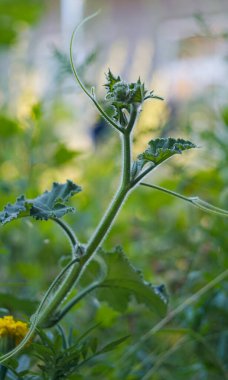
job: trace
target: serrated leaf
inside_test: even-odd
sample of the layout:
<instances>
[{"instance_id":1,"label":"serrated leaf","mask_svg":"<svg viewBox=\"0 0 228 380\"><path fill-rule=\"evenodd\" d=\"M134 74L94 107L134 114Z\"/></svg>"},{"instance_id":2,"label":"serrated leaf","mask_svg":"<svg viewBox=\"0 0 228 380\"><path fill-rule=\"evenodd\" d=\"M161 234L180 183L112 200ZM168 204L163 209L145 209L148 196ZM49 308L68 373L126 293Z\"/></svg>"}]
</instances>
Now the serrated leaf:
<instances>
[{"instance_id":1,"label":"serrated leaf","mask_svg":"<svg viewBox=\"0 0 228 380\"><path fill-rule=\"evenodd\" d=\"M196 145L189 141L180 138L176 139L170 137L168 138L158 138L149 142L149 148L142 153L142 154L138 156L138 159L142 161L143 163L144 164L148 162L153 162L156 166L163 162L172 156L176 154L180 154L184 151L189 149L196 148Z\"/></svg>"},{"instance_id":2,"label":"serrated leaf","mask_svg":"<svg viewBox=\"0 0 228 380\"><path fill-rule=\"evenodd\" d=\"M132 83L129 85L130 89L132 92L131 101L134 103L142 103L147 92L145 89L144 83L141 83L140 77L136 83Z\"/></svg>"},{"instance_id":3,"label":"serrated leaf","mask_svg":"<svg viewBox=\"0 0 228 380\"><path fill-rule=\"evenodd\" d=\"M146 305L151 310L160 316L164 316L166 312L168 303L163 286L154 286L149 283L144 281L141 272L137 270L132 266L123 252L120 248L116 248L113 252L108 252L100 251L100 254L104 261L107 267L107 274L97 287L96 292L97 298L102 301L106 301L109 305L118 311L123 313L126 309L133 295L138 303Z\"/></svg>"},{"instance_id":4,"label":"serrated leaf","mask_svg":"<svg viewBox=\"0 0 228 380\"><path fill-rule=\"evenodd\" d=\"M30 213L34 218L43 220L42 219L46 220L52 217L59 218L65 215L66 213L74 211L74 208L65 205L69 198L75 194L81 191L81 188L69 180L64 184L53 183L52 191L47 191L43 194L35 199L32 203L32 207Z\"/></svg>"},{"instance_id":5,"label":"serrated leaf","mask_svg":"<svg viewBox=\"0 0 228 380\"><path fill-rule=\"evenodd\" d=\"M21 217L28 216L30 212L31 204L30 206L23 195L19 196L14 204L7 204L2 212L0 212L0 222L3 224L5 224L13 220Z\"/></svg>"},{"instance_id":6,"label":"serrated leaf","mask_svg":"<svg viewBox=\"0 0 228 380\"><path fill-rule=\"evenodd\" d=\"M3 225L13 220L18 218L27 216L31 216L38 220L47 220L50 218L60 218L66 214L75 211L73 207L66 206L66 202L75 194L81 191L80 187L69 180L64 184L53 183L51 191L46 191L40 196L34 199L26 199L23 195L18 198L14 204L8 204L0 214L0 221Z\"/></svg>"},{"instance_id":7,"label":"serrated leaf","mask_svg":"<svg viewBox=\"0 0 228 380\"><path fill-rule=\"evenodd\" d=\"M119 82L121 81L121 80L120 76L115 77L110 70L110 68L108 72L106 75L107 83L104 85L108 91L108 92L112 92L113 90L114 85Z\"/></svg>"}]
</instances>

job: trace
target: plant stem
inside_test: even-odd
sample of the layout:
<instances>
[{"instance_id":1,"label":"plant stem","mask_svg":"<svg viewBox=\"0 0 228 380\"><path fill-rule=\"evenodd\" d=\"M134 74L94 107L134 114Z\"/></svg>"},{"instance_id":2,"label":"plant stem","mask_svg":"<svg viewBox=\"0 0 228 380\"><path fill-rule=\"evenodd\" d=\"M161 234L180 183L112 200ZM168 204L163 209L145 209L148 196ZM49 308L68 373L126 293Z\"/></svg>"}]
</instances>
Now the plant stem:
<instances>
[{"instance_id":1,"label":"plant stem","mask_svg":"<svg viewBox=\"0 0 228 380\"><path fill-rule=\"evenodd\" d=\"M155 166L154 164L150 166L146 169L137 177L131 182L131 187L134 187L137 183L138 185L139 181L152 171L153 168L154 170Z\"/></svg>"},{"instance_id":2,"label":"plant stem","mask_svg":"<svg viewBox=\"0 0 228 380\"><path fill-rule=\"evenodd\" d=\"M78 242L75 235L73 231L65 222L60 219L54 218L51 219L54 221L62 228L66 235L69 241L72 248L72 255L73 257L76 251L77 245L78 247Z\"/></svg>"},{"instance_id":3,"label":"plant stem","mask_svg":"<svg viewBox=\"0 0 228 380\"><path fill-rule=\"evenodd\" d=\"M73 55L73 50L72 52L74 39L76 33L81 26L86 22L97 15L97 12L90 16L89 16L82 21L74 30L72 34L70 45L70 61L72 70L76 80L79 85L88 97L90 98L106 121L113 127L121 133L123 133L123 130L121 126L115 123L113 119L107 115L100 105L97 101L93 93L91 94L84 85L81 80L79 76L76 68L74 64Z\"/></svg>"},{"instance_id":4,"label":"plant stem","mask_svg":"<svg viewBox=\"0 0 228 380\"><path fill-rule=\"evenodd\" d=\"M183 196L183 195L167 189L153 184L141 183L139 184L146 187L149 187L166 193L170 195L172 195L179 198L191 203L193 203L192 200L192 198L190 197Z\"/></svg>"},{"instance_id":5,"label":"plant stem","mask_svg":"<svg viewBox=\"0 0 228 380\"><path fill-rule=\"evenodd\" d=\"M124 136L123 137L122 141L123 147L123 186L127 186L128 185L130 181L131 167L131 143L129 133L126 131Z\"/></svg>"},{"instance_id":6,"label":"plant stem","mask_svg":"<svg viewBox=\"0 0 228 380\"><path fill-rule=\"evenodd\" d=\"M187 197L181 194L156 185L144 183L140 183L140 185L141 185L155 189L176 197L186 201L190 203L196 207L206 212L225 217L228 217L228 211L215 206L209 203L204 201L198 197L197 196L191 197Z\"/></svg>"},{"instance_id":7,"label":"plant stem","mask_svg":"<svg viewBox=\"0 0 228 380\"><path fill-rule=\"evenodd\" d=\"M74 284L75 280L75 276L77 275L78 271L78 267L79 265L77 261L72 267L72 268L66 276L62 283L59 287L57 291L55 293L47 306L43 311L41 309L39 316L37 317L38 319L38 326L47 327L49 327L49 324L53 324L51 319L49 322L49 318L58 307L67 295L70 290Z\"/></svg>"},{"instance_id":8,"label":"plant stem","mask_svg":"<svg viewBox=\"0 0 228 380\"><path fill-rule=\"evenodd\" d=\"M74 259L75 258L76 250L78 246L79 245L76 237L72 229L65 222L61 220L56 218L52 218L53 222L54 221L62 228L66 235L70 243L72 250L72 259ZM43 322L48 318L46 318L47 312L49 315L49 306L46 307L43 312L41 310L39 321L39 325L44 323ZM66 295L67 291L67 289L65 285L65 281L63 281L63 283L60 287L58 293L60 298L61 294L63 298ZM66 277L67 278L71 276L69 275L73 276L76 271L77 263L75 263L70 272ZM53 302L53 306L51 307L54 307L54 302ZM57 307L59 303L57 303L56 306ZM52 302L55 298L54 296ZM46 323L45 326L46 328Z\"/></svg>"},{"instance_id":9,"label":"plant stem","mask_svg":"<svg viewBox=\"0 0 228 380\"><path fill-rule=\"evenodd\" d=\"M79 258L78 264L73 266L71 270L59 288L56 292L46 308L41 314L39 318L39 324L47 326L48 324L48 318L52 315L71 289L73 285L77 283L89 262L91 261L97 249L101 243L106 237L126 197L131 190L130 185L131 155L130 131L132 130L137 114L134 112L133 116L131 116L128 124L129 132L127 132L122 135L123 141L122 148L123 146L123 163L122 178L120 186L116 194L89 242L83 256ZM71 240L73 240L69 230L66 226L59 223Z\"/></svg>"},{"instance_id":10,"label":"plant stem","mask_svg":"<svg viewBox=\"0 0 228 380\"><path fill-rule=\"evenodd\" d=\"M89 242L86 250L86 254L84 258L86 262L87 261L87 257L91 255L97 248L101 243L107 235L108 232L111 226L112 225L117 214L120 209L127 194L129 189L124 186L121 186L113 200L104 216L101 221L95 233Z\"/></svg>"},{"instance_id":11,"label":"plant stem","mask_svg":"<svg viewBox=\"0 0 228 380\"><path fill-rule=\"evenodd\" d=\"M53 321L53 325L57 324L69 311L72 307L73 307L79 302L88 294L94 290L99 286L99 283L93 283L85 289L84 289L67 303L67 305L58 313L56 317ZM49 327L52 327L51 323L50 325L49 323Z\"/></svg>"},{"instance_id":12,"label":"plant stem","mask_svg":"<svg viewBox=\"0 0 228 380\"><path fill-rule=\"evenodd\" d=\"M131 154L131 133L135 123L137 116L137 108L135 105L131 105L130 116L127 128L126 128L122 137L123 165L123 169L122 186L124 186L128 187L129 183L130 183L131 171L131 163L132 159Z\"/></svg>"},{"instance_id":13,"label":"plant stem","mask_svg":"<svg viewBox=\"0 0 228 380\"><path fill-rule=\"evenodd\" d=\"M137 118L138 112L138 110L137 105L134 104L130 106L130 116L128 124L126 130L123 131L127 131L130 134L135 124Z\"/></svg>"},{"instance_id":14,"label":"plant stem","mask_svg":"<svg viewBox=\"0 0 228 380\"><path fill-rule=\"evenodd\" d=\"M53 297L50 301L48 305L39 317L39 325L48 326L48 319L53 313L61 303L71 289L74 284L78 281L89 262L92 258L93 254L95 254L97 248L106 236L126 196L128 191L127 189L121 186L106 213L102 219L92 238L88 244L85 255L80 258L78 264L74 265Z\"/></svg>"},{"instance_id":15,"label":"plant stem","mask_svg":"<svg viewBox=\"0 0 228 380\"><path fill-rule=\"evenodd\" d=\"M122 139L123 161L122 175L120 187L102 218L90 241L89 241L84 254L79 259L78 263L74 266L66 277L63 282L50 301L48 305L39 317L39 323L48 326L48 320L50 317L56 310L71 289L73 285L77 283L79 280L86 267L92 259L95 254L97 249L107 236L108 233L118 213L122 206L125 199L132 188L130 183L132 159L131 156L131 134L138 114L136 105L132 105L131 108L129 121L127 127L121 135ZM73 247L77 244L77 241L74 234L66 224L59 220L55 220L63 229L70 240ZM74 68L72 56L72 45L74 33L73 34L71 44L71 62L74 73L80 85L83 86ZM69 303L66 307L61 317L67 313L74 304ZM49 323L54 324L55 318ZM57 316L57 322L61 319ZM87 94L87 90L83 88Z\"/></svg>"}]
</instances>

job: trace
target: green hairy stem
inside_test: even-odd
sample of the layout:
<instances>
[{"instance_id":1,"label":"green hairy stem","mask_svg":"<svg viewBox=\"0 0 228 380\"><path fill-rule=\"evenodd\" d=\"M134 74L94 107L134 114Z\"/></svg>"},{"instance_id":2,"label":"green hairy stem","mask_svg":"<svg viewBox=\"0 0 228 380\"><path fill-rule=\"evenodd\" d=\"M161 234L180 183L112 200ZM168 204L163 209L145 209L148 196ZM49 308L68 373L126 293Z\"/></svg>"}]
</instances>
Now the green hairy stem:
<instances>
[{"instance_id":1,"label":"green hairy stem","mask_svg":"<svg viewBox=\"0 0 228 380\"><path fill-rule=\"evenodd\" d=\"M39 320L39 324L44 325L48 324L48 319L54 312L71 289L79 280L86 267L95 254L98 247L106 237L118 213L122 206L124 201L131 189L130 182L131 154L131 150L130 133L126 133L122 135L123 141L122 147L123 147L123 158L122 178L120 186L116 194L89 242L85 250L84 255L80 258L78 263L73 267L47 306L40 315ZM134 117L130 118L129 125L133 126L137 116L134 112Z\"/></svg>"}]
</instances>

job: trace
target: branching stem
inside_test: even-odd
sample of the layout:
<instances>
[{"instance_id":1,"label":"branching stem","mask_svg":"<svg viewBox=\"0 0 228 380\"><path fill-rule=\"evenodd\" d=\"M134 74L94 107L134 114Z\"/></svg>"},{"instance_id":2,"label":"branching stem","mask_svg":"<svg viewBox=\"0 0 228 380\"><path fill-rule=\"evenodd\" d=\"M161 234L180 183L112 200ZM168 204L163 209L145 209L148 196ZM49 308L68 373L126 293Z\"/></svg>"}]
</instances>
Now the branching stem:
<instances>
[{"instance_id":1,"label":"branching stem","mask_svg":"<svg viewBox=\"0 0 228 380\"><path fill-rule=\"evenodd\" d=\"M48 320L53 314L71 289L79 280L86 267L92 259L97 249L106 237L118 213L122 206L124 201L131 189L130 183L131 163L131 134L137 115L136 109L134 108L131 113L128 125L125 132L122 136L123 142L123 155L124 159L123 161L122 176L120 186L117 192L103 217L93 235L88 243L83 256L79 258L79 262L73 266L71 270L64 280L63 282L50 301L47 307L43 312L39 319L42 324L48 324ZM75 239L71 234L71 230L67 229L65 224L63 225L59 223L71 241ZM67 312L72 307L73 304L67 308Z\"/></svg>"},{"instance_id":2,"label":"branching stem","mask_svg":"<svg viewBox=\"0 0 228 380\"><path fill-rule=\"evenodd\" d=\"M140 180L144 178L144 177L152 171L155 166L153 163L152 165L151 165L141 173L132 181L131 186L133 187L140 182Z\"/></svg>"},{"instance_id":3,"label":"branching stem","mask_svg":"<svg viewBox=\"0 0 228 380\"><path fill-rule=\"evenodd\" d=\"M91 292L95 290L99 285L99 283L94 283L84 289L78 294L69 301L66 306L65 305L59 313L57 313L56 317L53 321L53 323L50 323L49 326L50 327L57 324L69 311L87 295Z\"/></svg>"}]
</instances>

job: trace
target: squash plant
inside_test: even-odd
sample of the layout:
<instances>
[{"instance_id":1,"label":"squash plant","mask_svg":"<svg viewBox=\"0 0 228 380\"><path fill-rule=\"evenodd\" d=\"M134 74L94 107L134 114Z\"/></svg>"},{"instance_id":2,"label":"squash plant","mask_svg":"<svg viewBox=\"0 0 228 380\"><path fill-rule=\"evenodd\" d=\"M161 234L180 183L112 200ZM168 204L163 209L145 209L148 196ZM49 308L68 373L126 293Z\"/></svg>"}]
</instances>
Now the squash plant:
<instances>
[{"instance_id":1,"label":"squash plant","mask_svg":"<svg viewBox=\"0 0 228 380\"><path fill-rule=\"evenodd\" d=\"M168 302L167 293L164 285L153 285L145 281L141 273L131 265L121 247L116 247L110 252L106 252L101 247L115 221L117 216L130 193L137 190L138 185L165 192L188 202L205 211L224 216L228 215L227 211L211 205L197 197L188 197L156 185L143 182L146 176L173 156L197 147L193 142L180 138L157 138L149 141L147 149L134 160L132 154L134 130L137 126L137 119L145 101L158 100L164 100L152 91L147 91L140 79L133 83L127 83L119 75L115 75L109 70L106 76L105 88L107 92L105 100L113 110L112 114L108 115L97 100L94 88L89 91L82 82L74 64L72 48L77 27L73 33L70 46L70 60L73 73L77 82L86 95L90 98L101 115L112 129L119 135L121 142L122 166L120 170L120 182L116 193L87 244L81 244L77 237L75 231L62 219L66 214L76 212L68 203L71 197L80 193L82 187L69 180L62 184L53 183L52 188L34 199L28 199L23 195L19 196L14 204L7 204L0 214L0 221L2 225L20 218L28 217L45 222L49 220L57 224L68 239L71 247L71 259L55 279L48 289L35 313L31 318L29 323L14 321L12 316L7 315L7 311L1 310L0 327L1 379L5 379L9 372L14 379L65 379L74 374L80 377L80 368L93 358L114 348L126 340L127 336L115 340L104 346L100 346L95 338L91 338L91 328L77 339L76 343L72 341L71 337L65 334L60 324L61 320L69 313L74 306L90 293L94 293L98 299L106 301L114 308L121 312L125 311L132 295L138 303L144 304L161 318L163 322L157 327L161 327L170 319L170 314L166 317ZM24 348L28 354L36 359L36 367L17 370L18 363L14 356L19 353ZM79 286L80 279L84 286L76 295L63 305L72 289ZM171 314L173 317L189 303L188 302ZM55 334L50 336L47 331L55 326ZM79 26L91 18L87 17ZM22 325L24 330L19 330Z\"/></svg>"}]
</instances>

